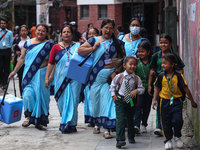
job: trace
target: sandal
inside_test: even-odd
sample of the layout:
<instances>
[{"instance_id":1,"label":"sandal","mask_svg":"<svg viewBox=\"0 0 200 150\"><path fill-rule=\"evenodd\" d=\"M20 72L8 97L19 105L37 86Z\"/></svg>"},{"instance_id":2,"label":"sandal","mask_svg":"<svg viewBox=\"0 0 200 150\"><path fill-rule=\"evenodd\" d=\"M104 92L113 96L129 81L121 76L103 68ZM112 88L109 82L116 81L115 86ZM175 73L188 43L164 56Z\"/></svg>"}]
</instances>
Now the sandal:
<instances>
[{"instance_id":1,"label":"sandal","mask_svg":"<svg viewBox=\"0 0 200 150\"><path fill-rule=\"evenodd\" d=\"M24 127L28 127L30 125L29 122L30 118L28 116L23 123L22 126Z\"/></svg>"},{"instance_id":2,"label":"sandal","mask_svg":"<svg viewBox=\"0 0 200 150\"><path fill-rule=\"evenodd\" d=\"M99 134L100 132L100 127L96 125L95 126L93 132L93 134Z\"/></svg>"},{"instance_id":3,"label":"sandal","mask_svg":"<svg viewBox=\"0 0 200 150\"><path fill-rule=\"evenodd\" d=\"M111 139L112 137L112 135L110 134L111 133L106 130L103 135L104 138L107 139Z\"/></svg>"}]
</instances>

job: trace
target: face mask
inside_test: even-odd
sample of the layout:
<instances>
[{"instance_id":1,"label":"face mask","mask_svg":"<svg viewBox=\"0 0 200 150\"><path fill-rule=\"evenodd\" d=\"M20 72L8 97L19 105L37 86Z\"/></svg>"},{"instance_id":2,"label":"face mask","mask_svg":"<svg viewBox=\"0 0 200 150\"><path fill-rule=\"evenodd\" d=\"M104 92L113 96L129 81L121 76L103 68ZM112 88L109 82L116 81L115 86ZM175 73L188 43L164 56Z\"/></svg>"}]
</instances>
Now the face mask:
<instances>
[{"instance_id":1,"label":"face mask","mask_svg":"<svg viewBox=\"0 0 200 150\"><path fill-rule=\"evenodd\" d=\"M140 30L140 27L137 27L133 26L135 27L130 27L130 30L133 35L135 35L139 34Z\"/></svg>"}]
</instances>

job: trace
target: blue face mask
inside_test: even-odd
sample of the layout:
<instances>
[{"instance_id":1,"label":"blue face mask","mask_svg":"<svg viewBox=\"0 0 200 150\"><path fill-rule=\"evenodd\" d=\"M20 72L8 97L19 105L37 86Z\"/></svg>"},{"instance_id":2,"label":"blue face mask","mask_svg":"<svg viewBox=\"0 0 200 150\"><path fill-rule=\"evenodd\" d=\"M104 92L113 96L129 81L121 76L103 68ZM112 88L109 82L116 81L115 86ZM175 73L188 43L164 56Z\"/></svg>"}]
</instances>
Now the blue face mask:
<instances>
[{"instance_id":1,"label":"blue face mask","mask_svg":"<svg viewBox=\"0 0 200 150\"><path fill-rule=\"evenodd\" d=\"M135 35L139 34L140 30L140 27L133 26L135 27L130 27L130 30L133 35Z\"/></svg>"}]
</instances>

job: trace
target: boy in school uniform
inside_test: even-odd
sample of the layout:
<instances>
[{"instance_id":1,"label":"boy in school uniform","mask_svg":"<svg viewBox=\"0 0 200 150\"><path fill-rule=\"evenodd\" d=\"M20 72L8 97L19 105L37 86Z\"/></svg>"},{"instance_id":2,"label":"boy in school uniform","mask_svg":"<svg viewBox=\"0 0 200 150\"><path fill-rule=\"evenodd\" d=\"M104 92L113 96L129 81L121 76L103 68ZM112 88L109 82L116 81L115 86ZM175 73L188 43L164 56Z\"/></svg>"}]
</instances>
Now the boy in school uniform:
<instances>
[{"instance_id":1,"label":"boy in school uniform","mask_svg":"<svg viewBox=\"0 0 200 150\"><path fill-rule=\"evenodd\" d=\"M137 96L143 94L145 90L142 84L141 78L134 74L137 67L138 60L136 57L132 56L127 56L124 60L123 66L126 70L123 73L116 75L111 84L110 89L111 94L114 102L116 105L116 138L117 142L116 147L121 148L121 146L125 146L126 145L125 138L125 118L126 118L128 126L128 137L129 143L135 143L135 138L134 121L135 107L138 103ZM118 86L119 91L115 90ZM115 93L118 92L118 94Z\"/></svg>"}]
</instances>

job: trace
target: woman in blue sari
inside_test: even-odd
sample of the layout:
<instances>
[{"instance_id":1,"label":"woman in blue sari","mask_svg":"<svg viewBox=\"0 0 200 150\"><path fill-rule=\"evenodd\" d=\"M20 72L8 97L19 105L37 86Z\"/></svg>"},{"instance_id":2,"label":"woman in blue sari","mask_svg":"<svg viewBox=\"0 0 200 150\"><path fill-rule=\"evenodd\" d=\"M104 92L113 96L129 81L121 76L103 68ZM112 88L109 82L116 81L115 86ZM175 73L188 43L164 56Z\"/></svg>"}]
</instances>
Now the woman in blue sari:
<instances>
[{"instance_id":1,"label":"woman in blue sari","mask_svg":"<svg viewBox=\"0 0 200 150\"><path fill-rule=\"evenodd\" d=\"M126 56L132 56L137 55L138 47L139 43L140 43L145 40L148 42L149 42L149 40L145 38L141 38L141 36L139 34L141 26L141 23L139 19L135 17L131 19L129 23L129 27L130 33L123 35L119 36L118 40L119 39L126 43L125 44L124 49L125 47Z\"/></svg>"},{"instance_id":2,"label":"woman in blue sari","mask_svg":"<svg viewBox=\"0 0 200 150\"><path fill-rule=\"evenodd\" d=\"M78 106L80 93L82 84L78 81L72 80L66 77L66 72L68 68L69 62L72 57L72 56L77 50L80 45L79 43L76 43L72 41L73 35L73 29L69 26L64 26L61 30L62 42L58 42L60 43L54 45L51 51L45 79L45 84L46 88L48 88L50 83L49 79L54 73L55 81L55 97L57 104L61 117L60 127L59 129L62 133L66 133L75 132L77 131L76 126L77 126L78 114L77 108ZM55 74L54 71L54 66L55 68Z\"/></svg>"},{"instance_id":3,"label":"woman in blue sari","mask_svg":"<svg viewBox=\"0 0 200 150\"><path fill-rule=\"evenodd\" d=\"M85 123L88 123L89 128L90 127L94 127L93 119L93 115L92 110L90 96L90 91L88 86L86 86L84 90L84 109ZM92 37L98 36L99 34L99 33L98 29L94 28L89 28L91 29L88 29L86 36L87 40L88 40Z\"/></svg>"},{"instance_id":4,"label":"woman in blue sari","mask_svg":"<svg viewBox=\"0 0 200 150\"><path fill-rule=\"evenodd\" d=\"M105 130L104 135L105 139L111 138L110 129L115 129L116 114L115 109L115 105L112 99L111 94L109 91L109 85L107 81L110 75L115 76L116 64L116 58L122 58L124 54L122 51L124 42L117 40L114 34L114 28L115 24L112 19L106 19L102 21L101 28L101 36L93 37L89 39L89 40L79 47L78 51L79 55L85 56L93 51L94 60L93 65L89 78L88 85L90 89L90 96L93 116L93 122L95 125L93 132L95 134L100 134L100 126L103 126Z\"/></svg>"},{"instance_id":5,"label":"woman in blue sari","mask_svg":"<svg viewBox=\"0 0 200 150\"><path fill-rule=\"evenodd\" d=\"M23 122L22 126L25 127L29 126L30 124L34 124L36 128L41 129L49 123L48 117L49 113L50 91L50 90L45 88L44 83L46 71L47 66L48 62L49 53L53 45L53 43L52 43L47 40L48 38L48 28L46 25L42 24L38 24L36 27L36 37L32 39L27 40L24 44L24 47L21 55L17 63L17 64L12 73L10 73L9 78L13 77L18 71L23 64L25 64L25 68L24 68L22 84L23 91L22 96L23 98L24 112L26 120Z\"/></svg>"}]
</instances>

